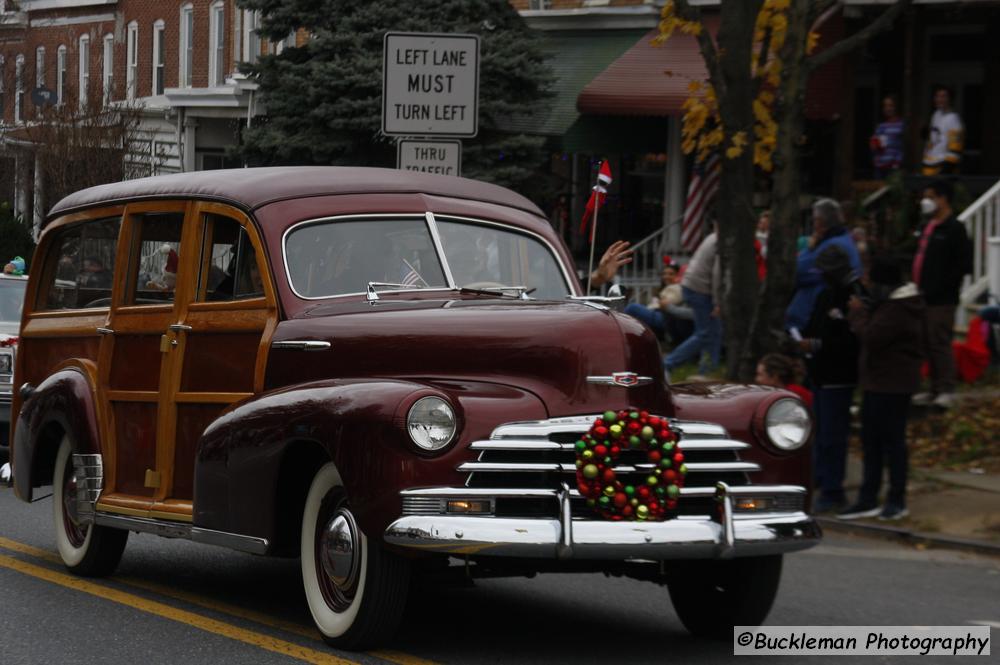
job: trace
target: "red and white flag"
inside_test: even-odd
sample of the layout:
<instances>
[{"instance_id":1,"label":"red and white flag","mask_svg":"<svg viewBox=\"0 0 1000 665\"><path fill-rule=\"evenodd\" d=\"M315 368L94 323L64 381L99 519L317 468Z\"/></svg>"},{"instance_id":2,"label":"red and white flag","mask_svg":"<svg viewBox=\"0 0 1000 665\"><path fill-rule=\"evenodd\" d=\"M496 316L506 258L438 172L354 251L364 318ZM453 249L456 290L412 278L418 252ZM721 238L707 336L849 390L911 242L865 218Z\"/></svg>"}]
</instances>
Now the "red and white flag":
<instances>
[{"instance_id":1,"label":"red and white flag","mask_svg":"<svg viewBox=\"0 0 1000 665\"><path fill-rule=\"evenodd\" d=\"M594 187L588 200L580 225L580 232L582 236L587 233L588 227L595 214L595 209L599 210L604 203L607 193L607 188L612 184L612 176L609 164L607 160L602 162L598 175L598 182Z\"/></svg>"},{"instance_id":2,"label":"red and white flag","mask_svg":"<svg viewBox=\"0 0 1000 665\"><path fill-rule=\"evenodd\" d=\"M694 253L704 236L704 221L707 211L719 188L721 169L721 164L717 155L713 153L705 162L696 163L688 189L681 231L681 245L686 252Z\"/></svg>"}]
</instances>

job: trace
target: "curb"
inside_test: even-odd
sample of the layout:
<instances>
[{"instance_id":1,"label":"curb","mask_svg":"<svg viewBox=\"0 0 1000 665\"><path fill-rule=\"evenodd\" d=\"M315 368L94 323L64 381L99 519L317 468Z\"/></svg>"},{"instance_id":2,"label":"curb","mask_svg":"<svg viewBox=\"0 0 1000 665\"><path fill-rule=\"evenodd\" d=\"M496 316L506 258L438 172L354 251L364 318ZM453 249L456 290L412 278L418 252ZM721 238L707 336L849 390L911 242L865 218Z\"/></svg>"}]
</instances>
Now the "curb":
<instances>
[{"instance_id":1,"label":"curb","mask_svg":"<svg viewBox=\"0 0 1000 665\"><path fill-rule=\"evenodd\" d=\"M867 537L874 537L910 545L921 545L998 557L1000 557L1000 544L945 535L911 531L903 528L845 521L826 517L816 517L817 522L826 530Z\"/></svg>"}]
</instances>

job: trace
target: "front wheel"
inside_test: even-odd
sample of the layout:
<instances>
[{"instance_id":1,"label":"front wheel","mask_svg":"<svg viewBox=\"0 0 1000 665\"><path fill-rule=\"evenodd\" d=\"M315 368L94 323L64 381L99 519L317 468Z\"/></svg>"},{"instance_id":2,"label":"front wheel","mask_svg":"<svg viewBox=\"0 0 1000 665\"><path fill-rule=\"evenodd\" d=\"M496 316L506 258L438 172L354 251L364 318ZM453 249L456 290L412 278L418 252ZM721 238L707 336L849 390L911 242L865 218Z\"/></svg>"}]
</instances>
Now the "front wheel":
<instances>
[{"instance_id":1,"label":"front wheel","mask_svg":"<svg viewBox=\"0 0 1000 665\"><path fill-rule=\"evenodd\" d=\"M53 479L53 511L57 548L65 566L72 572L78 575L92 577L103 577L113 573L121 559L128 537L128 531L83 523L78 519L76 507L76 487L77 481L72 464L72 442L67 434L62 440L56 458Z\"/></svg>"},{"instance_id":2,"label":"front wheel","mask_svg":"<svg viewBox=\"0 0 1000 665\"><path fill-rule=\"evenodd\" d=\"M341 478L333 463L321 467L311 484L304 510L301 535L301 568L305 593L311 614L325 641L332 646L345 649L358 650L373 646L376 640L390 638L401 621L409 585L409 566L407 561L388 552L372 541L360 530L348 502Z\"/></svg>"},{"instance_id":3,"label":"front wheel","mask_svg":"<svg viewBox=\"0 0 1000 665\"><path fill-rule=\"evenodd\" d=\"M706 560L678 562L673 564L668 583L671 600L682 623L694 635L712 638L732 638L732 626L758 626L765 620L771 608L779 586L782 564L782 554L769 556L737 558L730 560Z\"/></svg>"}]
</instances>

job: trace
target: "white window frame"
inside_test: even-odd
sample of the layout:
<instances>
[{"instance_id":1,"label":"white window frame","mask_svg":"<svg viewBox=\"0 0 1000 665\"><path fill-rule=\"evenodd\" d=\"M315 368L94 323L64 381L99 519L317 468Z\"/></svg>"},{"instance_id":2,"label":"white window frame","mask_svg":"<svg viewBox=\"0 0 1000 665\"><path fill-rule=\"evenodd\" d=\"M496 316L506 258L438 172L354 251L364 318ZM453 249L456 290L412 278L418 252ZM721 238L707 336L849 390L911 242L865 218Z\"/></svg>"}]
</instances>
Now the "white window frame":
<instances>
[{"instance_id":1,"label":"white window frame","mask_svg":"<svg viewBox=\"0 0 1000 665\"><path fill-rule=\"evenodd\" d=\"M151 63L152 70L151 87L151 95L162 95L165 90L165 23L161 18L153 23ZM162 85L158 87L158 79L162 79Z\"/></svg>"},{"instance_id":2,"label":"white window frame","mask_svg":"<svg viewBox=\"0 0 1000 665\"><path fill-rule=\"evenodd\" d=\"M86 109L89 93L90 59L90 39L89 35L85 34L80 36L78 43L78 105L81 110Z\"/></svg>"},{"instance_id":3,"label":"white window frame","mask_svg":"<svg viewBox=\"0 0 1000 665\"><path fill-rule=\"evenodd\" d=\"M65 82L67 67L67 54L68 50L65 45L61 45L57 48L56 69L56 91L57 105L62 106L64 99Z\"/></svg>"},{"instance_id":4,"label":"white window frame","mask_svg":"<svg viewBox=\"0 0 1000 665\"><path fill-rule=\"evenodd\" d=\"M210 36L209 59L209 79L208 86L213 87L223 85L226 77L225 66L225 6L223 0L218 0L209 6L209 26Z\"/></svg>"},{"instance_id":5,"label":"white window frame","mask_svg":"<svg viewBox=\"0 0 1000 665\"><path fill-rule=\"evenodd\" d=\"M138 23L134 21L128 24L127 28L126 51L126 99L133 100L137 97L138 71L138 48L139 30Z\"/></svg>"},{"instance_id":6,"label":"white window frame","mask_svg":"<svg viewBox=\"0 0 1000 665\"><path fill-rule=\"evenodd\" d=\"M114 81L114 38L113 34L106 34L102 41L102 78L103 102L106 106L112 100Z\"/></svg>"},{"instance_id":7,"label":"white window frame","mask_svg":"<svg viewBox=\"0 0 1000 665\"><path fill-rule=\"evenodd\" d=\"M14 93L14 123L19 124L23 122L24 100L24 65L25 59L22 54L18 54L15 58Z\"/></svg>"},{"instance_id":8,"label":"white window frame","mask_svg":"<svg viewBox=\"0 0 1000 665\"><path fill-rule=\"evenodd\" d=\"M179 78L178 85L182 88L189 88L193 86L193 77L194 51L193 47L194 29L194 20L193 5L189 3L180 7L180 18L179 29L180 33L179 46Z\"/></svg>"},{"instance_id":9,"label":"white window frame","mask_svg":"<svg viewBox=\"0 0 1000 665\"><path fill-rule=\"evenodd\" d=\"M46 50L44 46L39 46L36 48L35 59L35 88L41 88L45 87L46 70L45 63L45 54Z\"/></svg>"},{"instance_id":10,"label":"white window frame","mask_svg":"<svg viewBox=\"0 0 1000 665\"><path fill-rule=\"evenodd\" d=\"M256 32L259 22L259 13L252 10L243 10L243 49L242 60L247 63L251 64L257 62L260 54L261 46L261 41L259 36Z\"/></svg>"}]
</instances>

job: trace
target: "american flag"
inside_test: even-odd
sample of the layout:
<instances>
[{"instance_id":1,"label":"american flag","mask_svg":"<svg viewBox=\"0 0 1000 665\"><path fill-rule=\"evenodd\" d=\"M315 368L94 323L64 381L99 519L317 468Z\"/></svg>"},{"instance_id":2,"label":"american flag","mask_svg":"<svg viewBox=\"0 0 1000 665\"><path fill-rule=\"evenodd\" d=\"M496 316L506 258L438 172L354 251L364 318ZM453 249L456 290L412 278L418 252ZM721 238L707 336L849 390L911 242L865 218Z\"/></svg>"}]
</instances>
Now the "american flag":
<instances>
[{"instance_id":1,"label":"american flag","mask_svg":"<svg viewBox=\"0 0 1000 665\"><path fill-rule=\"evenodd\" d=\"M406 286L415 286L419 283L424 281L423 279L414 267L407 261L403 258L403 266L401 266L401 273L400 284Z\"/></svg>"},{"instance_id":2,"label":"american flag","mask_svg":"<svg viewBox=\"0 0 1000 665\"><path fill-rule=\"evenodd\" d=\"M688 189L682 225L681 238L681 245L686 252L694 252L704 236L704 220L708 209L719 188L721 166L717 154L713 153L705 162L696 163Z\"/></svg>"}]
</instances>

